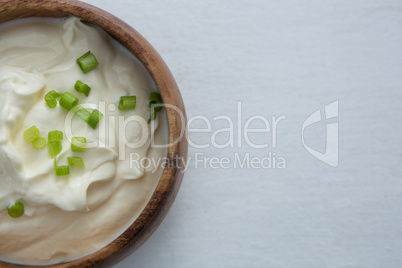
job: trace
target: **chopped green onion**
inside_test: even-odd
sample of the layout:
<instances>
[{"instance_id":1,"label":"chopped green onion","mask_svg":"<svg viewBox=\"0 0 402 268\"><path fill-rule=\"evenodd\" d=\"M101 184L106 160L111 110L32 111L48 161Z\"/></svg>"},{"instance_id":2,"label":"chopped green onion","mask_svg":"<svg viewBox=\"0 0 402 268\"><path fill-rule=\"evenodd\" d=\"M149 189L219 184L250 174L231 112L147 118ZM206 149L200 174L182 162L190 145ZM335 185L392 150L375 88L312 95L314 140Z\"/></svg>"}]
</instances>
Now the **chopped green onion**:
<instances>
[{"instance_id":1,"label":"chopped green onion","mask_svg":"<svg viewBox=\"0 0 402 268\"><path fill-rule=\"evenodd\" d=\"M55 168L55 172L56 176L62 176L69 175L70 171L69 173L69 166L67 165L63 165L61 166L56 166Z\"/></svg>"},{"instance_id":2,"label":"chopped green onion","mask_svg":"<svg viewBox=\"0 0 402 268\"><path fill-rule=\"evenodd\" d=\"M54 165L55 175L60 176L70 175L69 174L69 166L65 165L59 166L57 166L56 158L54 158Z\"/></svg>"},{"instance_id":3,"label":"chopped green onion","mask_svg":"<svg viewBox=\"0 0 402 268\"><path fill-rule=\"evenodd\" d=\"M45 138L41 137L36 138L32 143L32 146L37 149L41 149L45 147L46 146L46 142Z\"/></svg>"},{"instance_id":4,"label":"chopped green onion","mask_svg":"<svg viewBox=\"0 0 402 268\"><path fill-rule=\"evenodd\" d=\"M82 152L86 150L86 138L84 137L73 137L71 140L71 151L76 152Z\"/></svg>"},{"instance_id":5,"label":"chopped green onion","mask_svg":"<svg viewBox=\"0 0 402 268\"><path fill-rule=\"evenodd\" d=\"M157 113L155 108L153 106L151 109L150 116L147 122L148 124L152 121L156 119Z\"/></svg>"},{"instance_id":6,"label":"chopped green onion","mask_svg":"<svg viewBox=\"0 0 402 268\"><path fill-rule=\"evenodd\" d=\"M59 141L63 140L63 132L58 130L53 130L55 131L49 131L48 134L48 141L51 142L55 141Z\"/></svg>"},{"instance_id":7,"label":"chopped green onion","mask_svg":"<svg viewBox=\"0 0 402 268\"><path fill-rule=\"evenodd\" d=\"M55 108L57 106L57 102L55 98L51 97L52 96L45 95L45 98L44 98L49 108Z\"/></svg>"},{"instance_id":8,"label":"chopped green onion","mask_svg":"<svg viewBox=\"0 0 402 268\"><path fill-rule=\"evenodd\" d=\"M150 95L149 102L149 107L151 107L153 105L157 104L161 104L163 102L161 97L160 93L156 92L152 92ZM158 106L160 107L155 107L155 109L158 113L162 108L162 106Z\"/></svg>"},{"instance_id":9,"label":"chopped green onion","mask_svg":"<svg viewBox=\"0 0 402 268\"><path fill-rule=\"evenodd\" d=\"M39 133L39 129L35 126L31 126L30 128L26 129L23 133L23 137L26 142L31 143L37 138L40 136Z\"/></svg>"},{"instance_id":10,"label":"chopped green onion","mask_svg":"<svg viewBox=\"0 0 402 268\"><path fill-rule=\"evenodd\" d=\"M149 106L150 108L152 104L155 104L162 103L162 97L160 93L158 92L151 92L151 95L149 95Z\"/></svg>"},{"instance_id":11,"label":"chopped green onion","mask_svg":"<svg viewBox=\"0 0 402 268\"><path fill-rule=\"evenodd\" d=\"M8 213L10 217L15 218L21 217L24 213L24 206L21 202L17 202L9 206L8 207Z\"/></svg>"},{"instance_id":12,"label":"chopped green onion","mask_svg":"<svg viewBox=\"0 0 402 268\"><path fill-rule=\"evenodd\" d=\"M97 110L95 110L97 109L93 110L91 115L87 122L89 126L90 126L94 129L96 129L96 127L99 121L103 116L103 114Z\"/></svg>"},{"instance_id":13,"label":"chopped green onion","mask_svg":"<svg viewBox=\"0 0 402 268\"><path fill-rule=\"evenodd\" d=\"M151 107L150 116L148 120L148 123L152 122L151 121L156 119L157 113L158 112L162 110L162 104L163 102L160 93L156 92L152 92L150 95L149 102L149 107Z\"/></svg>"},{"instance_id":14,"label":"chopped green onion","mask_svg":"<svg viewBox=\"0 0 402 268\"><path fill-rule=\"evenodd\" d=\"M62 145L60 141L52 141L47 143L48 152L51 158L53 158L57 156L62 150Z\"/></svg>"},{"instance_id":15,"label":"chopped green onion","mask_svg":"<svg viewBox=\"0 0 402 268\"><path fill-rule=\"evenodd\" d=\"M59 101L60 106L64 108L69 111L75 106L78 104L78 98L72 94L68 92L64 92Z\"/></svg>"},{"instance_id":16,"label":"chopped green onion","mask_svg":"<svg viewBox=\"0 0 402 268\"><path fill-rule=\"evenodd\" d=\"M46 95L48 95L56 99L60 98L61 94L54 90L49 91Z\"/></svg>"},{"instance_id":17,"label":"chopped green onion","mask_svg":"<svg viewBox=\"0 0 402 268\"><path fill-rule=\"evenodd\" d=\"M60 94L54 90L52 90L46 94L44 98L46 102L50 109L51 108L55 108L57 105L57 98L61 97L60 96Z\"/></svg>"},{"instance_id":18,"label":"chopped green onion","mask_svg":"<svg viewBox=\"0 0 402 268\"><path fill-rule=\"evenodd\" d=\"M76 167L80 167L84 168L85 166L83 159L81 157L73 156L71 157L67 157L68 162L70 166Z\"/></svg>"},{"instance_id":19,"label":"chopped green onion","mask_svg":"<svg viewBox=\"0 0 402 268\"><path fill-rule=\"evenodd\" d=\"M54 159L54 168L55 170L57 166L56 157Z\"/></svg>"},{"instance_id":20,"label":"chopped green onion","mask_svg":"<svg viewBox=\"0 0 402 268\"><path fill-rule=\"evenodd\" d=\"M88 86L88 85L84 83L79 80L77 80L77 83L76 81L74 88L75 86L76 91L80 92L84 94L88 97L89 93L91 89L92 88Z\"/></svg>"},{"instance_id":21,"label":"chopped green onion","mask_svg":"<svg viewBox=\"0 0 402 268\"><path fill-rule=\"evenodd\" d=\"M88 110L84 108L80 105L77 105L75 112L75 114L79 116L81 118L86 122L88 122L89 118L90 118L91 114Z\"/></svg>"},{"instance_id":22,"label":"chopped green onion","mask_svg":"<svg viewBox=\"0 0 402 268\"><path fill-rule=\"evenodd\" d=\"M119 110L123 110L134 109L136 106L136 96L121 96L123 97L120 97L119 107L118 105Z\"/></svg>"},{"instance_id":23,"label":"chopped green onion","mask_svg":"<svg viewBox=\"0 0 402 268\"><path fill-rule=\"evenodd\" d=\"M83 72L84 73L86 73L98 66L98 62L95 56L89 51L87 52L76 60L77 63Z\"/></svg>"}]
</instances>

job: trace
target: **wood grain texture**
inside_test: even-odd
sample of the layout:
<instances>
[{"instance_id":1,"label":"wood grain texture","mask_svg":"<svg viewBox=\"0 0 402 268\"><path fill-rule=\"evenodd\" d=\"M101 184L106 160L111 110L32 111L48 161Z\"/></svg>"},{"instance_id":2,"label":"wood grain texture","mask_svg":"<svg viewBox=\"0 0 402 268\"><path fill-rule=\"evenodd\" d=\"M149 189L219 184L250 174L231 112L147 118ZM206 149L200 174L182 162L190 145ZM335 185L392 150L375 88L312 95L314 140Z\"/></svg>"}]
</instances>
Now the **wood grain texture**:
<instances>
[{"instance_id":1,"label":"wood grain texture","mask_svg":"<svg viewBox=\"0 0 402 268\"><path fill-rule=\"evenodd\" d=\"M52 17L75 16L99 26L120 42L136 55L150 73L161 93L164 103L170 106L166 108L169 133L169 143L173 145L168 147L168 164L164 171L155 191L144 210L132 225L121 235L111 243L105 247L90 255L74 261L45 267L109 267L129 255L141 246L157 228L169 210L178 192L183 176L184 167L177 162L177 158L186 159L187 153L186 124L187 120L183 101L176 83L169 69L153 47L136 31L127 24L109 13L88 4L73 0L64 1L50 0L1 0L0 5L0 22L27 17ZM29 267L4 262L0 262L0 267Z\"/></svg>"}]
</instances>

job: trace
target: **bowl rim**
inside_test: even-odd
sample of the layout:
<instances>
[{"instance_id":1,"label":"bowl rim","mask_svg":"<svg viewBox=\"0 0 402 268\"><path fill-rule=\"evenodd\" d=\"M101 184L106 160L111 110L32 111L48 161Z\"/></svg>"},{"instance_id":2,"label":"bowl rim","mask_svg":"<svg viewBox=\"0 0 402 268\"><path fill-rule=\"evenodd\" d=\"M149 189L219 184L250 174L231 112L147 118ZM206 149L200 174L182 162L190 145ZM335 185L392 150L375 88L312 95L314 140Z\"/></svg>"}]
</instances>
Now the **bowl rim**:
<instances>
[{"instance_id":1,"label":"bowl rim","mask_svg":"<svg viewBox=\"0 0 402 268\"><path fill-rule=\"evenodd\" d=\"M177 108L173 109L166 108L166 113L168 125L168 146L167 164L152 196L144 209L132 225L113 241L106 246L91 254L73 261L53 265L37 266L14 264L0 261L0 267L92 267L107 267L116 264L140 247L152 234L163 220L171 206L179 190L184 173L184 166L176 159L187 159L188 142L186 138L187 132L187 121L185 109L179 89L169 69L161 57L145 38L129 25L113 15L101 9L86 3L75 0L1 0L0 5L0 23L26 17L61 17L74 16L99 26L127 48L140 60L152 77L162 96L164 103Z\"/></svg>"}]
</instances>

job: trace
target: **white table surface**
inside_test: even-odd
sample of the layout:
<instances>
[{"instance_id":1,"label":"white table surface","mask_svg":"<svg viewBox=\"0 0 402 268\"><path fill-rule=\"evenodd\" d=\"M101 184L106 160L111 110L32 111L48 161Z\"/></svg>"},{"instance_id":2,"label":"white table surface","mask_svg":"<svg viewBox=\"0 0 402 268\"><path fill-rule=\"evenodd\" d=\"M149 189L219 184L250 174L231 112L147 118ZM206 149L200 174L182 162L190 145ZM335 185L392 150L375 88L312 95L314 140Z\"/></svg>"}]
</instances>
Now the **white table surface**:
<instances>
[{"instance_id":1,"label":"white table surface","mask_svg":"<svg viewBox=\"0 0 402 268\"><path fill-rule=\"evenodd\" d=\"M210 120L212 132L229 127L228 121L213 119L224 114L234 121L234 147L217 148L210 142L213 137L222 146L231 136L226 132L214 136L210 133L190 133L191 142L210 144L209 149L189 148L190 163L175 203L164 221L151 238L137 251L115 267L234 267L333 268L402 267L402 141L402 120L400 104L402 97L402 2L375 0L340 1L304 0L265 1L261 0L227 1L87 0L91 3L121 18L141 33L157 50L167 63L176 79L184 99L189 119L202 115ZM315 158L304 148L301 135L303 123L314 112L331 103L338 104L338 117L327 122L339 125L339 144L338 165L333 167ZM251 142L258 144L270 143L268 148L257 149L247 144L243 136L241 146L237 145L238 102L241 102L243 127L248 118L257 115L264 117L272 124L272 117L287 116L277 125L275 149L272 143L272 133L253 133L249 135ZM258 159L274 153L286 163L286 168L241 168L233 166L237 158L247 154ZM306 127L304 139L307 145L317 151L325 152L326 120ZM216 168L208 163L203 167L202 157L229 158L229 168ZM189 128L205 128L200 120L195 120ZM254 121L251 125L262 127L262 121Z\"/></svg>"}]
</instances>

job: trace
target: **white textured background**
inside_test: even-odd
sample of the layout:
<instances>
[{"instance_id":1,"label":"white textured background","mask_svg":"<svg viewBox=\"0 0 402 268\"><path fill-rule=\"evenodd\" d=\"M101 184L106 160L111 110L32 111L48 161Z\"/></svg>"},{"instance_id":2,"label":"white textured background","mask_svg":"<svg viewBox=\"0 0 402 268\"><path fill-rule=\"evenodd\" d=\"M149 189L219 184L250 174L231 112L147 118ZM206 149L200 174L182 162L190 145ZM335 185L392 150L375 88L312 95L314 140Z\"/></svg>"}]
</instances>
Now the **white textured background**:
<instances>
[{"instance_id":1,"label":"white textured background","mask_svg":"<svg viewBox=\"0 0 402 268\"><path fill-rule=\"evenodd\" d=\"M222 149L212 148L203 149L189 148L190 157L194 159L195 153L202 153L207 157L228 157L233 160L235 154L262 157L272 152L286 159L286 169L218 169L197 165L191 160L179 194L170 212L154 235L137 251L115 267L232 267L339 268L402 267L402 120L400 104L402 97L402 3L398 1L322 1L265 1L261 0L231 1L87 0L91 4L95 5L121 18L141 33L158 51L167 63L176 79L181 90L189 118L200 114L212 120L217 115L228 115L236 122L238 100L242 102L243 117L242 124L252 115L262 115L270 120L271 116L285 115L287 119L279 123L276 148L254 149L246 145ZM339 101L339 167L333 168L312 157L301 145L301 127L304 120L315 111L336 100ZM306 141L312 147L325 151L326 128L324 123L318 123L306 130ZM271 142L271 133L252 134L254 143ZM210 141L211 134L203 133L189 136L195 142L202 143ZM229 126L225 121L212 121L212 131ZM228 135L222 134L216 137L221 144L227 140ZM199 121L192 126L205 127Z\"/></svg>"}]
</instances>

